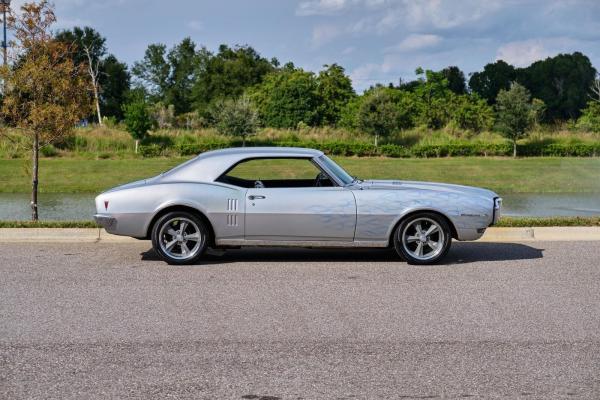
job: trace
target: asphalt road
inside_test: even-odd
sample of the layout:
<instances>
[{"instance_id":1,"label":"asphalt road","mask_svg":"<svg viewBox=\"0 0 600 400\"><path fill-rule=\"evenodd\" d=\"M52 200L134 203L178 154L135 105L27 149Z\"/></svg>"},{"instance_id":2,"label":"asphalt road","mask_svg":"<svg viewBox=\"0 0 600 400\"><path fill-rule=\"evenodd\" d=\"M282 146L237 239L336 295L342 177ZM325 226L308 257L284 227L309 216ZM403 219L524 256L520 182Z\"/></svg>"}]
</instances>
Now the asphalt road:
<instances>
[{"instance_id":1,"label":"asphalt road","mask_svg":"<svg viewBox=\"0 0 600 400\"><path fill-rule=\"evenodd\" d=\"M0 399L77 399L100 398L180 399L367 399L512 398L535 399L573 398L600 399L600 242L499 244L485 243L455 244L446 265L419 267L396 261L393 253L382 251L253 250L233 250L222 256L210 256L204 265L174 268L158 261L146 242L132 244L96 244L0 245Z\"/></svg>"}]
</instances>

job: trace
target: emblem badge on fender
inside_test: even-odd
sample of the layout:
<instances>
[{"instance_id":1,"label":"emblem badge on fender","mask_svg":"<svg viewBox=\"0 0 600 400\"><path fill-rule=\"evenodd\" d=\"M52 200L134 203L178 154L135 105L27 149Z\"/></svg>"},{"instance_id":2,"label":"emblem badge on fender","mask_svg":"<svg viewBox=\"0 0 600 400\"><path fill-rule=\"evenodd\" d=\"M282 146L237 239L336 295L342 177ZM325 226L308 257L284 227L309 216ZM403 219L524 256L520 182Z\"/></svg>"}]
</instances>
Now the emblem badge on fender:
<instances>
[{"instance_id":1,"label":"emblem badge on fender","mask_svg":"<svg viewBox=\"0 0 600 400\"><path fill-rule=\"evenodd\" d=\"M110 201L104 201L105 210L107 210L109 202Z\"/></svg>"}]
</instances>

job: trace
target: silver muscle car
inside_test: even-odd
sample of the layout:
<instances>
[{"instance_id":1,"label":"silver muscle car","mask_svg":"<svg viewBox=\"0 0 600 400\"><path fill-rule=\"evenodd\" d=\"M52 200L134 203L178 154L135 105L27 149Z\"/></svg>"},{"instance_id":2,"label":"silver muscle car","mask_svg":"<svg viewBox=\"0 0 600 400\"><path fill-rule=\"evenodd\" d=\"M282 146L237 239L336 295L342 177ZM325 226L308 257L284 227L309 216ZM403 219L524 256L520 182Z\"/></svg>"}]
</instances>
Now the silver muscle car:
<instances>
[{"instance_id":1,"label":"silver muscle car","mask_svg":"<svg viewBox=\"0 0 600 400\"><path fill-rule=\"evenodd\" d=\"M452 240L475 240L481 237L486 229L497 221L500 215L501 199L490 190L447 184L393 180L363 180L353 177L320 151L301 148L265 148L236 148L206 152L158 176L117 187L101 194L96 199L96 221L110 233L151 240L155 251L169 264L186 264L198 262L207 248L227 248L245 246L362 247L394 247L400 257L413 265L435 263L447 254Z\"/></svg>"}]
</instances>

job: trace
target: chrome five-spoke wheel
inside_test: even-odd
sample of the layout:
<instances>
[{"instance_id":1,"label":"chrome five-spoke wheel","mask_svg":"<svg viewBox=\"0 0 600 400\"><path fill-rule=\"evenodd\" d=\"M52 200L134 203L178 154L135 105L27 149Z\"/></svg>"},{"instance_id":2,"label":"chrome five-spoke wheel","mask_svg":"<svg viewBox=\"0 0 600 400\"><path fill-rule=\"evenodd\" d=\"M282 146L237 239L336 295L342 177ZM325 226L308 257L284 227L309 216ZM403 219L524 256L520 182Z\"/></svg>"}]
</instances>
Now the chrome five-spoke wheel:
<instances>
[{"instance_id":1,"label":"chrome five-spoke wheel","mask_svg":"<svg viewBox=\"0 0 600 400\"><path fill-rule=\"evenodd\" d=\"M410 217L401 223L396 231L394 243L396 249L399 254L411 264L430 264L435 262L445 255L449 248L451 240L451 233L447 223L440 215L429 213L421 213Z\"/></svg>"},{"instance_id":2,"label":"chrome five-spoke wheel","mask_svg":"<svg viewBox=\"0 0 600 400\"><path fill-rule=\"evenodd\" d=\"M152 236L154 248L161 257L171 264L185 264L192 263L197 260L204 250L206 246L207 236L206 229L201 220L192 214L181 212L175 212L167 214L159 219L155 225Z\"/></svg>"}]
</instances>

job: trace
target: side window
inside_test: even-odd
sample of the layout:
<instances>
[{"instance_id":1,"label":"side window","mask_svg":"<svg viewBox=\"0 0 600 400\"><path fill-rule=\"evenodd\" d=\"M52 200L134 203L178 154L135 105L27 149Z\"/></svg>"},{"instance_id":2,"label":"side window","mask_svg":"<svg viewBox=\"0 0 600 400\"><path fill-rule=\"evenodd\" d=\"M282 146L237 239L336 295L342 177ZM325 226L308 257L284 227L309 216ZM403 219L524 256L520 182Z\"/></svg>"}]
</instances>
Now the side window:
<instances>
[{"instance_id":1,"label":"side window","mask_svg":"<svg viewBox=\"0 0 600 400\"><path fill-rule=\"evenodd\" d=\"M333 186L332 182L328 176L322 173L320 169L309 159L289 158L265 158L263 159L252 159L241 162L218 179L217 181L243 187L252 188L276 188L299 187L314 187Z\"/></svg>"}]
</instances>

